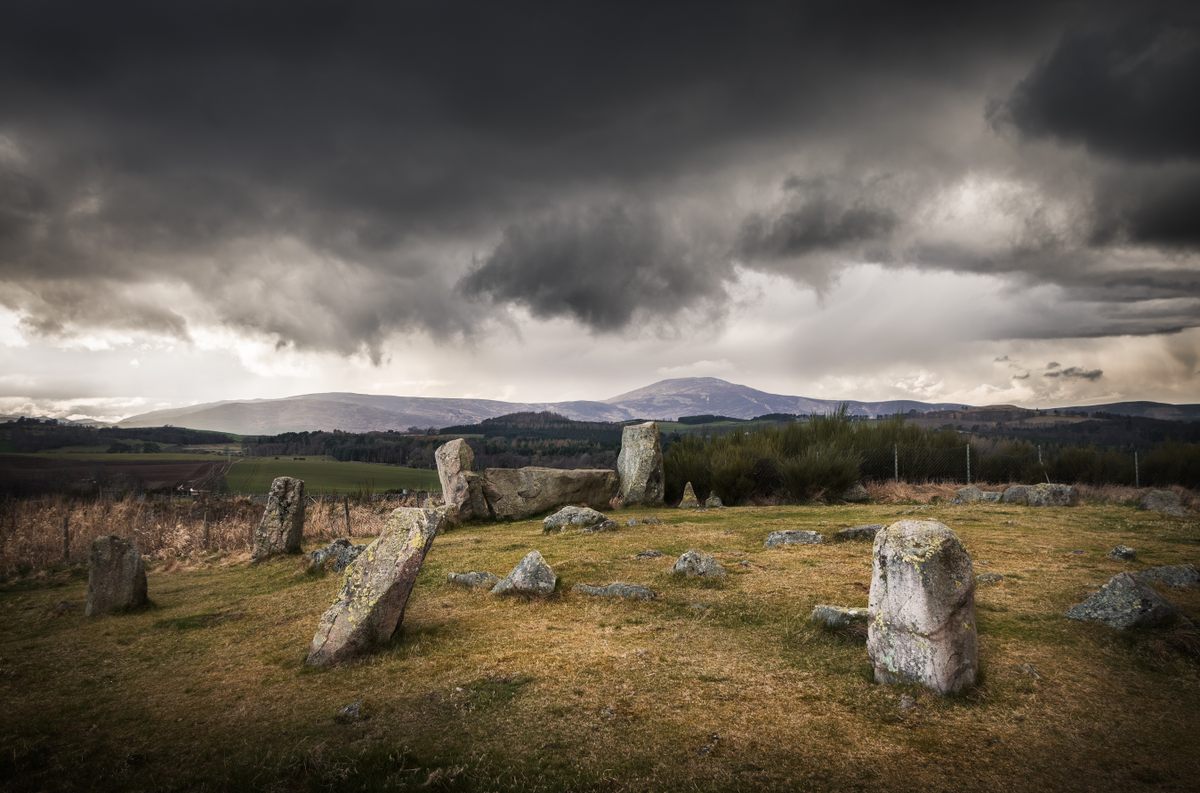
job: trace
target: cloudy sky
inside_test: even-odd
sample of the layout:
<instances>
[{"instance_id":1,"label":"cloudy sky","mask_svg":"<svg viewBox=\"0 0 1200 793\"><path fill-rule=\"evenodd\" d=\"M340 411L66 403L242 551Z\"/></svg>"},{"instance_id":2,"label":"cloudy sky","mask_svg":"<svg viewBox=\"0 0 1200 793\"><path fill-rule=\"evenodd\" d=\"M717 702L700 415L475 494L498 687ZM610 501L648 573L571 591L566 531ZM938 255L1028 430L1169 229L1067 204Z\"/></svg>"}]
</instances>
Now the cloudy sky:
<instances>
[{"instance_id":1,"label":"cloudy sky","mask_svg":"<svg viewBox=\"0 0 1200 793\"><path fill-rule=\"evenodd\" d=\"M0 29L0 411L110 417L202 401L332 391L543 400L608 397L665 377L711 375L781 393L869 400L900 398L1044 406L1135 399L1200 402L1200 12L1195 3L942 4L860 3L555 3L59 2L10 2Z\"/></svg>"}]
</instances>

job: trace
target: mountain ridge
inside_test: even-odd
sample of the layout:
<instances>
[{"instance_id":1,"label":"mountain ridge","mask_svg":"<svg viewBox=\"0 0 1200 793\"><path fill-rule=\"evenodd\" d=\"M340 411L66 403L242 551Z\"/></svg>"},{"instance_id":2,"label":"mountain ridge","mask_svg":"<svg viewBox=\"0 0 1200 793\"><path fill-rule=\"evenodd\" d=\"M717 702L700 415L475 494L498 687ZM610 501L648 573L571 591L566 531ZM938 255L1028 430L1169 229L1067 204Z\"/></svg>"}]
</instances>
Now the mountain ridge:
<instances>
[{"instance_id":1,"label":"mountain ridge","mask_svg":"<svg viewBox=\"0 0 1200 793\"><path fill-rule=\"evenodd\" d=\"M814 414L830 413L842 405L854 416L873 417L912 412L926 413L972 407L958 403L928 403L915 400L888 400L880 401L834 400L774 394L716 378L670 378L603 400L575 400L559 402L512 402L500 400L360 394L352 392L326 392L269 399L226 400L133 415L117 423L121 427L142 427L166 424L249 435L261 435L310 430L377 431L470 424L516 412L551 410L576 420L617 422L638 419L674 420L682 416L713 413L737 418L751 418L769 413ZM1128 405L1132 415L1170 414L1182 420L1200 419L1200 405L1169 405L1164 403L1134 402L1061 409L1089 412Z\"/></svg>"}]
</instances>

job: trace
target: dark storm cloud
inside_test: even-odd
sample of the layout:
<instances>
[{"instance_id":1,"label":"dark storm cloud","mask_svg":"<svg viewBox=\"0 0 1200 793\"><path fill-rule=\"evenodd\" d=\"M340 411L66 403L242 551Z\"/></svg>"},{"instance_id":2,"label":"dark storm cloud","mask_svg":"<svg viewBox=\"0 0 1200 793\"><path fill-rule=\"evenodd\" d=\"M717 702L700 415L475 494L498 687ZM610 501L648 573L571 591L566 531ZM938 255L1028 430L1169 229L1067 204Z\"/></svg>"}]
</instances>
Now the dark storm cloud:
<instances>
[{"instance_id":1,"label":"dark storm cloud","mask_svg":"<svg viewBox=\"0 0 1200 793\"><path fill-rule=\"evenodd\" d=\"M1073 366L1044 373L1042 377L1051 378L1080 379L1090 381L1095 381L1099 379L1103 376L1103 371L1099 369L1094 369L1088 370Z\"/></svg>"},{"instance_id":2,"label":"dark storm cloud","mask_svg":"<svg viewBox=\"0 0 1200 793\"><path fill-rule=\"evenodd\" d=\"M184 337L186 310L136 293L149 282L173 284L219 321L302 347L382 355L390 332L423 329L442 337L473 332L490 302L520 304L539 317L569 317L593 329L613 332L648 314L666 319L689 308L718 306L735 261L820 286L847 260L1017 275L1121 303L1123 284L1108 288L1094 274L1108 244L1170 241L1179 256L1195 250L1186 218L1188 183L1170 191L1148 184L1137 202L1099 204L1085 245L1039 225L1037 210L1026 212L1025 229L1008 248L975 247L925 234L920 202L978 166L975 157L951 153L964 114L980 122L994 73L1014 74L1019 85L1003 108L1021 139L1047 137L1141 160L1194 155L1191 104L1168 127L1163 104L1193 84L1178 73L1195 56L1188 21L1165 11L1127 34L1118 27L1124 5L815 3L500 4L210 3L21 3L7 9L0 30L0 302L21 309L28 326L53 335L77 326L139 327ZM731 209L731 186L744 171L761 190L779 183L760 163L792 153L821 164L788 180L782 196ZM1096 332L1187 327L1187 306L1097 319ZM1164 265L1136 290L1157 300L1195 297L1195 279ZM1095 79L1070 120L1048 104L1073 70ZM1104 97L1144 113L1160 131L1145 134L1122 116L1113 131L1096 130ZM1133 67L1111 66L1107 50L1123 52ZM1063 201L1057 181L1048 173L1045 191ZM1108 268L1113 283L1134 275ZM1121 230L1102 240L1100 226Z\"/></svg>"}]
</instances>

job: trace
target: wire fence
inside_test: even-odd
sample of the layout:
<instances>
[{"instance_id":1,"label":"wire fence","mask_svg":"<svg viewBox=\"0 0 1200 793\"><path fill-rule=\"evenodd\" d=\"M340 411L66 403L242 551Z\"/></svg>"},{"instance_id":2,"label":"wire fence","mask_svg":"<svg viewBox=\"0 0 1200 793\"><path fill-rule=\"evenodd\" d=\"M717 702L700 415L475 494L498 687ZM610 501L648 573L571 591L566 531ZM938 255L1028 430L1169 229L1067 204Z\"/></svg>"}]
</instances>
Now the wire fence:
<instances>
[{"instance_id":1,"label":"wire fence","mask_svg":"<svg viewBox=\"0 0 1200 793\"><path fill-rule=\"evenodd\" d=\"M1021 450L985 448L971 443L952 448L894 445L860 451L862 479L873 481L969 483L977 482L1050 481L1077 483L1127 485L1131 486L1185 484L1176 473L1154 464L1147 472L1140 450L1084 450L1074 447L1053 449L1035 445Z\"/></svg>"}]
</instances>

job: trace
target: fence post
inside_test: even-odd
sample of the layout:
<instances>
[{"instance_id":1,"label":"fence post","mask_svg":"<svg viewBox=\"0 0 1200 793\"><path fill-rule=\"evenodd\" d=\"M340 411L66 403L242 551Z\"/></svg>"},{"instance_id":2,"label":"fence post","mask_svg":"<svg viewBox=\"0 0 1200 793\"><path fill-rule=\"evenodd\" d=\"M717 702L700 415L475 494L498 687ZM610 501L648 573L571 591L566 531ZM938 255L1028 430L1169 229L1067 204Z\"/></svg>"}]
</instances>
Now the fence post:
<instances>
[{"instance_id":1,"label":"fence post","mask_svg":"<svg viewBox=\"0 0 1200 793\"><path fill-rule=\"evenodd\" d=\"M1140 488L1140 473L1138 452L1135 448L1134 453L1135 483L1135 488Z\"/></svg>"},{"instance_id":2,"label":"fence post","mask_svg":"<svg viewBox=\"0 0 1200 793\"><path fill-rule=\"evenodd\" d=\"M899 475L898 452L898 445L894 444L893 450L894 454L894 480L899 483Z\"/></svg>"},{"instance_id":3,"label":"fence post","mask_svg":"<svg viewBox=\"0 0 1200 793\"><path fill-rule=\"evenodd\" d=\"M351 537L351 531L350 514L348 502L348 496L344 496L343 504L344 510L346 537Z\"/></svg>"},{"instance_id":4,"label":"fence post","mask_svg":"<svg viewBox=\"0 0 1200 793\"><path fill-rule=\"evenodd\" d=\"M69 558L70 545L69 524L70 513L68 505L63 518L62 531L62 556L63 562L67 562Z\"/></svg>"},{"instance_id":5,"label":"fence post","mask_svg":"<svg viewBox=\"0 0 1200 793\"><path fill-rule=\"evenodd\" d=\"M966 484L971 484L971 448L968 442L966 446Z\"/></svg>"}]
</instances>

